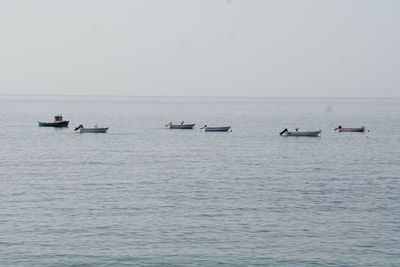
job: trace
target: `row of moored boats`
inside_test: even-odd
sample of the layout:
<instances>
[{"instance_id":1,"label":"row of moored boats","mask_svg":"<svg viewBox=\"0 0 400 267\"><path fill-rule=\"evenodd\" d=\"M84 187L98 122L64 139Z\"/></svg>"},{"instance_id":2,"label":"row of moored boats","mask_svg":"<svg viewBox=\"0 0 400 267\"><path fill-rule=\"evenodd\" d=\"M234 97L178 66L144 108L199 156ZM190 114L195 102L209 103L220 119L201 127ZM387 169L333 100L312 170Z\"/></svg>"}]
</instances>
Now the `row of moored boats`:
<instances>
[{"instance_id":1,"label":"row of moored boats","mask_svg":"<svg viewBox=\"0 0 400 267\"><path fill-rule=\"evenodd\" d=\"M69 121L63 119L62 115L57 115L53 118L55 118L53 122L44 122L38 121L38 126L41 127L58 127L56 128L63 127L68 127ZM98 127L97 125L88 128L83 126L83 124L80 124L79 126L75 128L75 132L79 130L80 133L105 133L108 131L109 127Z\"/></svg>"},{"instance_id":2,"label":"row of moored boats","mask_svg":"<svg viewBox=\"0 0 400 267\"><path fill-rule=\"evenodd\" d=\"M318 137L321 133L321 129L304 131L299 131L299 128L297 128L293 131L289 131L286 127L280 134L280 135L289 136L301 136ZM339 126L333 130L337 130L340 132L363 132L365 131L365 127L364 126L352 128L345 128L341 126Z\"/></svg>"},{"instance_id":3,"label":"row of moored boats","mask_svg":"<svg viewBox=\"0 0 400 267\"><path fill-rule=\"evenodd\" d=\"M297 136L318 137L321 133L320 129L315 130L299 131L298 127L294 131L290 131L286 128L279 134L282 136ZM62 115L56 115L54 122L43 122L39 121L38 124L41 127L68 127L69 121L63 119ZM106 133L109 127L99 127L96 125L93 127L87 128L81 124L75 128L75 132L79 130L80 133ZM201 129L207 132L226 132L231 131L231 126L209 126L205 125L199 129ZM168 129L192 129L195 127L195 123L190 124L186 124L182 121L181 123L175 124L171 122L165 125ZM333 130L337 130L340 132L364 132L365 128L364 126L353 128L347 128L340 126Z\"/></svg>"},{"instance_id":4,"label":"row of moored boats","mask_svg":"<svg viewBox=\"0 0 400 267\"><path fill-rule=\"evenodd\" d=\"M209 126L205 125L199 129L203 129L207 132L228 132L231 128L231 126ZM193 129L195 126L195 124L185 124L183 121L179 124L173 124L171 121L170 123L165 125L167 128L172 129Z\"/></svg>"}]
</instances>

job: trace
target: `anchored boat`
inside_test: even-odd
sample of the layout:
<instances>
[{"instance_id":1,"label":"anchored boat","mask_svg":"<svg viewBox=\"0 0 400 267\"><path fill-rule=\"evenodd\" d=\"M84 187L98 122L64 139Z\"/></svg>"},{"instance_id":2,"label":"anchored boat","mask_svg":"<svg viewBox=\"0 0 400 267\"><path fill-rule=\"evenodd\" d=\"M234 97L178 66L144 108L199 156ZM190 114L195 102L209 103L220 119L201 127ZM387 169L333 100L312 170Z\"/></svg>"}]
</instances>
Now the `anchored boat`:
<instances>
[{"instance_id":1,"label":"anchored boat","mask_svg":"<svg viewBox=\"0 0 400 267\"><path fill-rule=\"evenodd\" d=\"M44 122L38 121L38 126L41 127L68 127L69 121L63 119L62 115L60 114L61 115L57 115L53 118L55 118L54 122Z\"/></svg>"},{"instance_id":2,"label":"anchored boat","mask_svg":"<svg viewBox=\"0 0 400 267\"><path fill-rule=\"evenodd\" d=\"M289 131L286 127L280 134L280 135L291 136L300 136L313 137L317 137L320 135L321 131L320 129L316 130L302 131L298 131L298 128L295 129L295 131Z\"/></svg>"},{"instance_id":3,"label":"anchored boat","mask_svg":"<svg viewBox=\"0 0 400 267\"><path fill-rule=\"evenodd\" d=\"M214 127L210 127L206 125L201 128L202 129L204 129L206 133L207 132L227 132L229 131L231 127L230 126Z\"/></svg>"},{"instance_id":4,"label":"anchored boat","mask_svg":"<svg viewBox=\"0 0 400 267\"><path fill-rule=\"evenodd\" d=\"M338 130L340 132L363 132L365 131L365 127L363 126L362 126L358 128L344 128L341 126L339 126L335 129L333 130Z\"/></svg>"},{"instance_id":5,"label":"anchored boat","mask_svg":"<svg viewBox=\"0 0 400 267\"><path fill-rule=\"evenodd\" d=\"M185 124L183 121L179 124L174 124L171 122L165 125L170 129L193 129L195 125L196 124Z\"/></svg>"},{"instance_id":6,"label":"anchored boat","mask_svg":"<svg viewBox=\"0 0 400 267\"><path fill-rule=\"evenodd\" d=\"M109 128L107 127L98 127L96 124L94 127L90 128L84 128L82 124L79 125L79 126L75 128L75 131L79 130L81 134L82 133L106 133Z\"/></svg>"}]
</instances>

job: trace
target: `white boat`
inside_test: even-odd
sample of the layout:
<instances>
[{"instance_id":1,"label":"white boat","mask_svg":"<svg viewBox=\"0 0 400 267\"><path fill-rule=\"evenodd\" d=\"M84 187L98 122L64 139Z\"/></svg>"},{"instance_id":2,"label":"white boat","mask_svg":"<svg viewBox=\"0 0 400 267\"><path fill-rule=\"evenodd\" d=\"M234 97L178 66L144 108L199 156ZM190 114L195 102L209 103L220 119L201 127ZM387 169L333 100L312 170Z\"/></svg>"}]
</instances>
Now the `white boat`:
<instances>
[{"instance_id":1,"label":"white boat","mask_svg":"<svg viewBox=\"0 0 400 267\"><path fill-rule=\"evenodd\" d=\"M210 127L206 125L200 129L202 129L206 130L204 131L206 132L227 132L229 131L231 127L230 126L214 127Z\"/></svg>"},{"instance_id":2,"label":"white boat","mask_svg":"<svg viewBox=\"0 0 400 267\"><path fill-rule=\"evenodd\" d=\"M103 128L99 127L94 127L92 128L82 128L80 129L80 133L106 133L109 128L107 127Z\"/></svg>"},{"instance_id":3,"label":"white boat","mask_svg":"<svg viewBox=\"0 0 400 267\"><path fill-rule=\"evenodd\" d=\"M343 128L342 126L338 126L335 130L339 130L339 132L363 132L365 131L365 127L363 126L362 126L358 128Z\"/></svg>"},{"instance_id":4,"label":"white boat","mask_svg":"<svg viewBox=\"0 0 400 267\"><path fill-rule=\"evenodd\" d=\"M80 130L80 133L106 133L109 128L107 127L98 127L96 124L94 127L90 128L84 128L82 124L75 128L75 131Z\"/></svg>"},{"instance_id":5,"label":"white boat","mask_svg":"<svg viewBox=\"0 0 400 267\"><path fill-rule=\"evenodd\" d=\"M315 130L303 131L298 131L298 129L297 129L294 131L289 131L286 127L280 134L280 135L291 136L301 136L314 137L318 137L320 135L321 131L320 129Z\"/></svg>"},{"instance_id":6,"label":"white boat","mask_svg":"<svg viewBox=\"0 0 400 267\"><path fill-rule=\"evenodd\" d=\"M166 124L166 128L167 127L170 129L193 129L195 125L196 124L185 124L183 121L179 124L174 124L171 122L168 124Z\"/></svg>"}]
</instances>

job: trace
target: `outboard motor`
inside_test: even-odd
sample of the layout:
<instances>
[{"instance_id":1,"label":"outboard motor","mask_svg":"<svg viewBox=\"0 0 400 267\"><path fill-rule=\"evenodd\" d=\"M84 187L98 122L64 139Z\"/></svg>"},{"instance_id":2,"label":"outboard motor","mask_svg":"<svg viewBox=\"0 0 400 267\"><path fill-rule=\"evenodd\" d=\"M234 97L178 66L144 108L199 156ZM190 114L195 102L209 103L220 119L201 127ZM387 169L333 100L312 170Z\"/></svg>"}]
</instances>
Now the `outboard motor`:
<instances>
[{"instance_id":1,"label":"outboard motor","mask_svg":"<svg viewBox=\"0 0 400 267\"><path fill-rule=\"evenodd\" d=\"M286 128L279 134L282 135L285 133L288 132L288 129Z\"/></svg>"},{"instance_id":2,"label":"outboard motor","mask_svg":"<svg viewBox=\"0 0 400 267\"><path fill-rule=\"evenodd\" d=\"M83 128L83 125L81 123L79 126L74 129L74 131L76 131L80 129L81 128Z\"/></svg>"}]
</instances>

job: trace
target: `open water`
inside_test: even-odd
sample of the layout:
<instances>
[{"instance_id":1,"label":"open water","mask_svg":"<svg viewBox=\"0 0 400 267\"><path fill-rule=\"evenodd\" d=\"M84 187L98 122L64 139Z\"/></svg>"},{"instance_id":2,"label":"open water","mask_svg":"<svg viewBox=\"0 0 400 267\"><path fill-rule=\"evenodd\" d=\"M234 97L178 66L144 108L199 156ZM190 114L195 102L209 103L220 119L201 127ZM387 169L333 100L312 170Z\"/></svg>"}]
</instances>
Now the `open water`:
<instances>
[{"instance_id":1,"label":"open water","mask_svg":"<svg viewBox=\"0 0 400 267\"><path fill-rule=\"evenodd\" d=\"M234 98L185 98L0 96L0 266L293 266L400 266L400 99L256 99ZM282 137L277 134L285 128L322 129L322 137ZM71 121L69 129L39 128L36 121L51 121L58 112ZM108 134L81 134L72 129L80 123L110 127ZM167 130L164 126L168 121L197 123L195 130ZM198 129L204 124L233 127L230 133L206 133ZM338 133L332 130L340 124L345 127L367 126L368 133Z\"/></svg>"}]
</instances>

